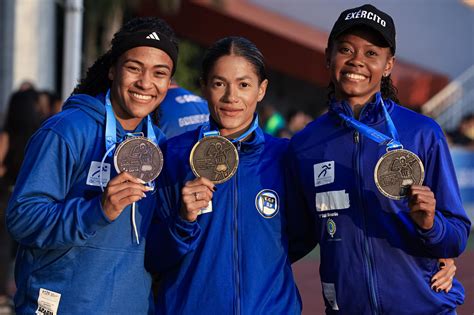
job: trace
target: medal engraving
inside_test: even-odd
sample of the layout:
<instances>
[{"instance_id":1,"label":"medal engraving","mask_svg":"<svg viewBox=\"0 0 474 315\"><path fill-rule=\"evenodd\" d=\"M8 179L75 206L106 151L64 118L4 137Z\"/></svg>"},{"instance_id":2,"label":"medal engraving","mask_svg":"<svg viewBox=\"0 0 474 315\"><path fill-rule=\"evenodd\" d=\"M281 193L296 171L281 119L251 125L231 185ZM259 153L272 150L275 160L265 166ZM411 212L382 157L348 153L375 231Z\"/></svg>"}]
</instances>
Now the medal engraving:
<instances>
[{"instance_id":1,"label":"medal engraving","mask_svg":"<svg viewBox=\"0 0 474 315\"><path fill-rule=\"evenodd\" d=\"M196 143L193 148L190 155L190 162L191 168L196 177L205 177L215 183L222 183L230 179L235 173L237 169L239 160L238 153L234 145L230 141L223 137L219 136L209 136L203 138Z\"/></svg>"},{"instance_id":2,"label":"medal engraving","mask_svg":"<svg viewBox=\"0 0 474 315\"><path fill-rule=\"evenodd\" d=\"M389 198L398 200L403 198L407 195L411 185L422 185L424 178L424 167L421 161L417 155L407 150L401 149L389 151L380 158L375 168L374 175L374 179L378 189L384 195Z\"/></svg>"},{"instance_id":3,"label":"medal engraving","mask_svg":"<svg viewBox=\"0 0 474 315\"><path fill-rule=\"evenodd\" d=\"M118 173L127 172L133 176L143 180L143 181L148 182L152 181L157 178L161 171L163 166L163 155L158 146L148 139L144 137L132 137L122 142L117 148L114 155L114 164L115 168Z\"/></svg>"}]
</instances>

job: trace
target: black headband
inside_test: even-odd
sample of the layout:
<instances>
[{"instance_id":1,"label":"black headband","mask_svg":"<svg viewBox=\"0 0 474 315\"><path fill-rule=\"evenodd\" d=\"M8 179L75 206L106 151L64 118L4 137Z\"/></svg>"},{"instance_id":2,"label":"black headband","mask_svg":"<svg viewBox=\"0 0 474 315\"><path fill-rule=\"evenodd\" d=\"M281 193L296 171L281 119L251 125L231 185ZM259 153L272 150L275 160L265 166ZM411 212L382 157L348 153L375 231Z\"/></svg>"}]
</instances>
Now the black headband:
<instances>
[{"instance_id":1,"label":"black headband","mask_svg":"<svg viewBox=\"0 0 474 315\"><path fill-rule=\"evenodd\" d=\"M143 46L153 47L159 49L163 51L169 55L173 62L172 76L175 72L177 64L178 52L177 46L166 36L162 34L157 31L149 30L144 31L139 31L131 32L123 34L116 36L112 41L117 43L112 45L111 53L116 59L125 52L131 49L136 47Z\"/></svg>"}]
</instances>

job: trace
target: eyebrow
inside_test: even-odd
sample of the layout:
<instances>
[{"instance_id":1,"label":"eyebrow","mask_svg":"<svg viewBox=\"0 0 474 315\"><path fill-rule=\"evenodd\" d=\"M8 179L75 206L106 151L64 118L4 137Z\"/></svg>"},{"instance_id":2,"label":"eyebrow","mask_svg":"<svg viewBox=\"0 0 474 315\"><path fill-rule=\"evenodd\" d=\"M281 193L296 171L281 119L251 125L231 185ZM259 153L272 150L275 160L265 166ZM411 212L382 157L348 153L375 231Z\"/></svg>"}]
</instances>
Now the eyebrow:
<instances>
[{"instance_id":1,"label":"eyebrow","mask_svg":"<svg viewBox=\"0 0 474 315\"><path fill-rule=\"evenodd\" d=\"M341 40L336 41L340 44L344 44L344 43L346 44L353 45L353 43L349 41ZM380 46L379 46L376 44L375 44L369 43L371 44L363 45L365 47L373 47L384 48Z\"/></svg>"},{"instance_id":2,"label":"eyebrow","mask_svg":"<svg viewBox=\"0 0 474 315\"><path fill-rule=\"evenodd\" d=\"M211 79L218 79L224 81L228 81L227 79L218 75L213 75ZM247 79L251 79L251 77L247 75L245 75L245 76L237 78L237 81L242 81Z\"/></svg>"},{"instance_id":3,"label":"eyebrow","mask_svg":"<svg viewBox=\"0 0 474 315\"><path fill-rule=\"evenodd\" d=\"M124 60L123 64L126 64L128 62L132 62L140 64L142 66L144 66L144 63L138 60L134 59L128 59ZM154 65L153 68L165 68L170 70L171 68L166 64L156 64L158 65Z\"/></svg>"}]
</instances>

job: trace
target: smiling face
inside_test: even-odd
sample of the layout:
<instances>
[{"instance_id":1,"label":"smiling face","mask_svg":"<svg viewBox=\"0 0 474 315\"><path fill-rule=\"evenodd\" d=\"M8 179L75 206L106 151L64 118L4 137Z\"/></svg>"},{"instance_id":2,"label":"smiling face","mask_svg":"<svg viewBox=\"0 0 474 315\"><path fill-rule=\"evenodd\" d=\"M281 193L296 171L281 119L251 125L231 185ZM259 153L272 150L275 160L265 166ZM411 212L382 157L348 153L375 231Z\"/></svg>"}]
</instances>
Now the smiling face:
<instances>
[{"instance_id":1,"label":"smiling face","mask_svg":"<svg viewBox=\"0 0 474 315\"><path fill-rule=\"evenodd\" d=\"M330 71L331 80L334 84L335 88L335 97L339 100L346 100L352 106L363 105L371 101L374 94L380 90L382 77L390 74L394 64L394 58L389 48L385 46L382 39L372 30L365 28L356 28L347 33L343 34L337 38L326 52L326 56Z\"/></svg>"},{"instance_id":2,"label":"smiling face","mask_svg":"<svg viewBox=\"0 0 474 315\"><path fill-rule=\"evenodd\" d=\"M210 70L207 78L207 82L203 82L202 90L205 97L208 100L209 108L212 118L218 123L221 136L229 136L240 132L246 130L251 123L256 109L257 103L262 100L265 94L268 82L266 79L260 82L254 65L249 62L246 58L234 55L224 55L218 59Z\"/></svg>"},{"instance_id":3,"label":"smiling face","mask_svg":"<svg viewBox=\"0 0 474 315\"><path fill-rule=\"evenodd\" d=\"M111 102L116 116L122 126L126 130L134 130L141 120L154 110L161 102L164 98L169 88L173 64L171 58L163 51L159 49L151 47L141 46L129 50L122 54L114 65L109 69L109 78L112 82L111 89Z\"/></svg>"}]
</instances>

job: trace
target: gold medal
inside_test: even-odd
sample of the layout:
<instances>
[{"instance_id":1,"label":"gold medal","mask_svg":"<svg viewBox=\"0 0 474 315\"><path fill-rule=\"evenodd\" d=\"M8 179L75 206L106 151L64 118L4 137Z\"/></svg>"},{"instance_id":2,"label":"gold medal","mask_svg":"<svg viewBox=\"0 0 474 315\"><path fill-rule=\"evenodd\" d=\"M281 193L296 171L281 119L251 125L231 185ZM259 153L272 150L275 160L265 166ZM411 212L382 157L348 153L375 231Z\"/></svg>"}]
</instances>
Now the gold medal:
<instances>
[{"instance_id":1,"label":"gold medal","mask_svg":"<svg viewBox=\"0 0 474 315\"><path fill-rule=\"evenodd\" d=\"M146 137L131 137L122 142L117 148L114 155L114 164L115 168L118 173L127 172L136 177L146 182L150 182L158 177L162 169L164 161L162 152L158 146Z\"/></svg>"},{"instance_id":2,"label":"gold medal","mask_svg":"<svg viewBox=\"0 0 474 315\"><path fill-rule=\"evenodd\" d=\"M236 147L227 139L221 136L208 136L199 140L193 147L190 156L190 163L192 171L196 177L204 177L216 184L222 183L230 179L236 172L238 167L239 159L238 153Z\"/></svg>"},{"instance_id":3,"label":"gold medal","mask_svg":"<svg viewBox=\"0 0 474 315\"><path fill-rule=\"evenodd\" d=\"M389 198L398 200L407 196L409 189L411 185L422 185L424 178L424 167L419 157L412 152L404 149L397 149L395 150L389 151L380 158L377 163L374 172L374 179L378 189L384 195Z\"/></svg>"}]
</instances>

